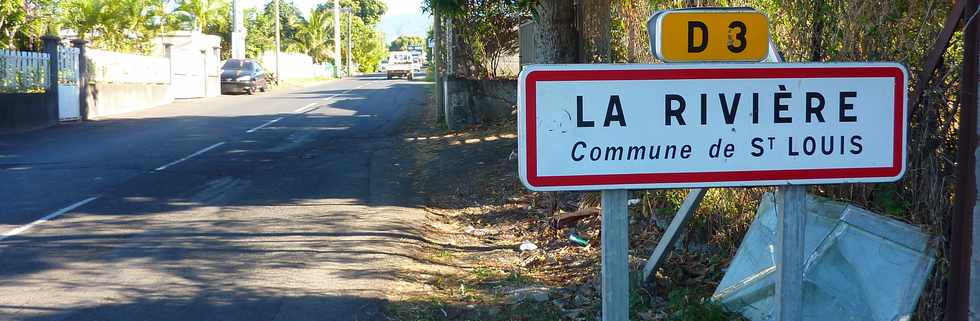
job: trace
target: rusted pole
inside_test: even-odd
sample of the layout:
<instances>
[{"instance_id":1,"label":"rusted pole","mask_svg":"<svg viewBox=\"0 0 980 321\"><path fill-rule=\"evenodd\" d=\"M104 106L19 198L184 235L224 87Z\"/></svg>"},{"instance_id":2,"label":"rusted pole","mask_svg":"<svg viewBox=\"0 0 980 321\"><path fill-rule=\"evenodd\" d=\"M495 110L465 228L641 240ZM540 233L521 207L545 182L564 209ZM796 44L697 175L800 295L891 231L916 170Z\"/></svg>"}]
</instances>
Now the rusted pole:
<instances>
[{"instance_id":1,"label":"rusted pole","mask_svg":"<svg viewBox=\"0 0 980 321\"><path fill-rule=\"evenodd\" d=\"M942 30L936 39L929 52L924 62L924 68L921 70L917 79L916 86L909 97L911 102L908 106L910 114L914 114L917 109L918 104L935 71L948 47L953 34L958 28L963 16L964 7L966 0L958 0L954 5L949 14Z\"/></svg>"},{"instance_id":2,"label":"rusted pole","mask_svg":"<svg viewBox=\"0 0 980 321\"><path fill-rule=\"evenodd\" d=\"M974 208L976 204L976 159L975 154L977 143L977 91L978 87L977 52L978 28L980 24L975 19L971 19L977 10L978 0L967 0L964 9L964 16L968 23L964 24L964 57L960 85L959 133L958 142L956 185L956 202L951 222L950 277L948 285L946 321L969 320L970 303L970 267L972 244L972 221Z\"/></svg>"}]
</instances>

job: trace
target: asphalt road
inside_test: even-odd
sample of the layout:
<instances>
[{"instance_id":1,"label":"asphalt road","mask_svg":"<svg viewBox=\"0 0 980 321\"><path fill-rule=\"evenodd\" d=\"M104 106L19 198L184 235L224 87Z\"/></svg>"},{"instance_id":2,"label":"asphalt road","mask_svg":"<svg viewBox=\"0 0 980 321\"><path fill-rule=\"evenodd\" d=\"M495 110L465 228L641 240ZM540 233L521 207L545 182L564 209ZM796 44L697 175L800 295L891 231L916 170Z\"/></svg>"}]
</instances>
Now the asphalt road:
<instances>
[{"instance_id":1,"label":"asphalt road","mask_svg":"<svg viewBox=\"0 0 980 321\"><path fill-rule=\"evenodd\" d=\"M399 278L393 267L411 258L402 251L418 241L408 223L418 212L393 150L402 119L423 105L427 89L423 83L374 76L339 80L317 87L251 96L229 96L183 101L110 119L0 137L0 320L378 320L385 291Z\"/></svg>"}]
</instances>

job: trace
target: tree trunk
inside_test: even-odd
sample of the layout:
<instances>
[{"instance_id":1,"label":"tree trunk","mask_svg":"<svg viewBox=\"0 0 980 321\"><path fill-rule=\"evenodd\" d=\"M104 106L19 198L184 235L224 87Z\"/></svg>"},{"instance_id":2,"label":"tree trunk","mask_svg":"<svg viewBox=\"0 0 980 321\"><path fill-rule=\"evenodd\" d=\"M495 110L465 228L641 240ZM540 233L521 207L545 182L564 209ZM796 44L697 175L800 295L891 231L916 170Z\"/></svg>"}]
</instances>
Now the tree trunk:
<instances>
[{"instance_id":1,"label":"tree trunk","mask_svg":"<svg viewBox=\"0 0 980 321\"><path fill-rule=\"evenodd\" d=\"M541 64L552 64L575 63L578 57L577 48L578 33L576 27L574 2L569 0L539 0L536 6L539 19L537 25L538 29L535 38L535 62Z\"/></svg>"},{"instance_id":2,"label":"tree trunk","mask_svg":"<svg viewBox=\"0 0 980 321\"><path fill-rule=\"evenodd\" d=\"M611 62L610 33L610 0L581 0L579 10L581 21L580 42L581 48L579 58L579 62L588 63L596 63Z\"/></svg>"},{"instance_id":3,"label":"tree trunk","mask_svg":"<svg viewBox=\"0 0 980 321\"><path fill-rule=\"evenodd\" d=\"M823 31L824 18L823 9L824 2L821 0L815 0L813 3L813 11L812 23L810 50L811 50L809 60L814 62L818 62L822 60L823 53L822 49Z\"/></svg>"},{"instance_id":4,"label":"tree trunk","mask_svg":"<svg viewBox=\"0 0 980 321\"><path fill-rule=\"evenodd\" d=\"M620 40L626 45L626 61L630 63L650 63L654 60L651 51L649 37L646 27L647 20L650 16L650 9L647 2L643 1L617 1L616 6L615 15L623 20L626 31L624 35L625 39Z\"/></svg>"}]
</instances>

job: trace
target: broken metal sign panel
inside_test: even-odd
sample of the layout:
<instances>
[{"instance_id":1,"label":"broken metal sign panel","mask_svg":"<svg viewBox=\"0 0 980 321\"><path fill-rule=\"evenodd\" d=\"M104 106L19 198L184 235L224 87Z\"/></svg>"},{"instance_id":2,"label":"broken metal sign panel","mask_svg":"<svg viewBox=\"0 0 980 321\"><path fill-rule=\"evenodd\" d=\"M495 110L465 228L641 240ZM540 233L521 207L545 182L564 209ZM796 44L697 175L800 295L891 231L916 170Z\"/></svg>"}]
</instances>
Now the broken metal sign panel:
<instances>
[{"instance_id":1,"label":"broken metal sign panel","mask_svg":"<svg viewBox=\"0 0 980 321\"><path fill-rule=\"evenodd\" d=\"M804 288L804 320L849 320L888 321L907 320L913 311L935 260L934 256L928 246L928 236L914 227L853 206L808 195L805 247ZM727 272L713 295L714 300L754 321L772 321L774 286L775 232L778 206L772 194L767 193L763 198L753 222Z\"/></svg>"}]
</instances>

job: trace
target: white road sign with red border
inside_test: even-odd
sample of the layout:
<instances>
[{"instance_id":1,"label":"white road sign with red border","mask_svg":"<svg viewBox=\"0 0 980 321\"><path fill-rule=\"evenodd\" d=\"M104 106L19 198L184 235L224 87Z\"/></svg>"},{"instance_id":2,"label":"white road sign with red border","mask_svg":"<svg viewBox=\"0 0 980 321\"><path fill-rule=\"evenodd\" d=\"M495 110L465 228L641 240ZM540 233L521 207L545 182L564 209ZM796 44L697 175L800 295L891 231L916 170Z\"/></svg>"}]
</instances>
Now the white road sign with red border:
<instances>
[{"instance_id":1,"label":"white road sign with red border","mask_svg":"<svg viewBox=\"0 0 980 321\"><path fill-rule=\"evenodd\" d=\"M519 170L522 181L529 189L541 191L626 189L885 182L899 180L905 172L907 128L906 86L907 70L897 63L769 64L698 64L618 65L535 65L526 67L519 78Z\"/></svg>"}]
</instances>

